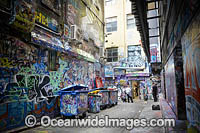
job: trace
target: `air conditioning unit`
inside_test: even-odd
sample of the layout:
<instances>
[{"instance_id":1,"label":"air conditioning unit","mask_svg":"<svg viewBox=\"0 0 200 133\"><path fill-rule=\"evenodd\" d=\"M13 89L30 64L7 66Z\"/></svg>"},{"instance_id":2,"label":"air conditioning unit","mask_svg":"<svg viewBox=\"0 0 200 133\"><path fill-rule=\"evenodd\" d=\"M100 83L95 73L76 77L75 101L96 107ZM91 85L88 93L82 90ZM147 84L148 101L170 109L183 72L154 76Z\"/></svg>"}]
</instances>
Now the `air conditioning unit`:
<instances>
[{"instance_id":1,"label":"air conditioning unit","mask_svg":"<svg viewBox=\"0 0 200 133\"><path fill-rule=\"evenodd\" d=\"M76 25L71 25L71 40L74 41L81 41L82 37L81 38L82 34L81 36L81 31L79 27Z\"/></svg>"}]
</instances>

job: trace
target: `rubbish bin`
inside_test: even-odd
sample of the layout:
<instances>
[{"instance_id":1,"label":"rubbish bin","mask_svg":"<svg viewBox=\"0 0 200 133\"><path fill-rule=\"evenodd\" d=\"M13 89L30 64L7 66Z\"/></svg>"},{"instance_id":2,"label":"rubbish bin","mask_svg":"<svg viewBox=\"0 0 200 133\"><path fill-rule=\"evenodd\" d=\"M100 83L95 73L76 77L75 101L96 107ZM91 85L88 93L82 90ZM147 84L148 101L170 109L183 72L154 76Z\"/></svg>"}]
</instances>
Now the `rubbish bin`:
<instances>
[{"instance_id":1,"label":"rubbish bin","mask_svg":"<svg viewBox=\"0 0 200 133\"><path fill-rule=\"evenodd\" d=\"M88 109L88 91L83 89L89 88L87 86L79 85L73 85L68 87L67 87L60 90L58 93L60 96L60 112L62 116L80 116L80 115L84 117L87 115Z\"/></svg>"},{"instance_id":2,"label":"rubbish bin","mask_svg":"<svg viewBox=\"0 0 200 133\"><path fill-rule=\"evenodd\" d=\"M100 110L101 108L101 110L106 108L109 107L109 90L100 90L99 94L101 95Z\"/></svg>"},{"instance_id":3,"label":"rubbish bin","mask_svg":"<svg viewBox=\"0 0 200 133\"><path fill-rule=\"evenodd\" d=\"M101 96L97 94L88 94L88 100L89 112L93 113L97 113L100 112L100 106Z\"/></svg>"},{"instance_id":4,"label":"rubbish bin","mask_svg":"<svg viewBox=\"0 0 200 133\"><path fill-rule=\"evenodd\" d=\"M112 91L113 95L113 100L114 102L113 101L114 105L117 105L118 103L118 90L114 90Z\"/></svg>"},{"instance_id":5,"label":"rubbish bin","mask_svg":"<svg viewBox=\"0 0 200 133\"><path fill-rule=\"evenodd\" d=\"M114 89L109 89L109 105L110 107L116 105L118 102L118 90Z\"/></svg>"}]
</instances>

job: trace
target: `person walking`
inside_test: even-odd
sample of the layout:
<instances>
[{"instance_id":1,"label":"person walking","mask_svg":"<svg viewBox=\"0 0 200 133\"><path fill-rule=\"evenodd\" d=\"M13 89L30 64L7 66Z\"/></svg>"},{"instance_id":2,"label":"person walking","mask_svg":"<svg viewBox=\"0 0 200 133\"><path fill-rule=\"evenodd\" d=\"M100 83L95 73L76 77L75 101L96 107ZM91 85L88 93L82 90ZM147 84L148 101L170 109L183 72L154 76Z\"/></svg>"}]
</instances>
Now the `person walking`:
<instances>
[{"instance_id":1,"label":"person walking","mask_svg":"<svg viewBox=\"0 0 200 133\"><path fill-rule=\"evenodd\" d=\"M157 102L157 93L158 89L157 91L157 85L154 83L153 82L152 90L154 101L155 102Z\"/></svg>"},{"instance_id":2,"label":"person walking","mask_svg":"<svg viewBox=\"0 0 200 133\"><path fill-rule=\"evenodd\" d=\"M126 88L127 100L128 98L128 103L131 101L133 103L132 90L128 85Z\"/></svg>"}]
</instances>

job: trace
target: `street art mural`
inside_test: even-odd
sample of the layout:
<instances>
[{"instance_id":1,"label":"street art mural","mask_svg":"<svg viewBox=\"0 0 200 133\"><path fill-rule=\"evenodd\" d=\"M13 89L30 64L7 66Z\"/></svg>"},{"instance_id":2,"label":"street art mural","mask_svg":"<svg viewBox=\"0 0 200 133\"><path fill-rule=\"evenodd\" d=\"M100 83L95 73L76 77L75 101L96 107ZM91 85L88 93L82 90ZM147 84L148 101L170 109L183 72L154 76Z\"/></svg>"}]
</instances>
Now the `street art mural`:
<instances>
[{"instance_id":1,"label":"street art mural","mask_svg":"<svg viewBox=\"0 0 200 133\"><path fill-rule=\"evenodd\" d=\"M181 40L183 49L182 50L183 57L184 73L185 92L186 98L186 108L187 118L192 126L194 126L198 128L200 132L200 97L200 35L199 37L200 29L200 16L197 16L190 25L186 31L184 35Z\"/></svg>"},{"instance_id":2,"label":"street art mural","mask_svg":"<svg viewBox=\"0 0 200 133\"><path fill-rule=\"evenodd\" d=\"M67 59L65 60L59 59L59 63L60 67L58 71L53 73L56 73L57 77L56 77L52 75L52 77L54 80L55 81L51 84L53 85L53 83L57 82L56 90L60 89L59 88L59 82L61 83L63 87L65 87L74 84L81 84L88 85L88 86L90 90L93 86L94 74L94 65L91 63L87 63L89 62L82 61L75 59Z\"/></svg>"},{"instance_id":3,"label":"street art mural","mask_svg":"<svg viewBox=\"0 0 200 133\"><path fill-rule=\"evenodd\" d=\"M85 61L81 61L72 57L71 55L67 56L59 55L57 64L58 66L57 70L51 72L48 67L48 57L49 51L45 47L41 47L34 45L27 44L21 41L16 38L2 34L0 34L0 130L5 130L15 128L24 125L24 119L27 114L32 114L39 118L45 114L51 116L57 115L60 113L59 102L59 98L57 94L57 91L64 87L74 84L82 84L86 85L91 89L93 86L93 82L95 77L94 70L95 72L95 67L93 63L89 63ZM14 112L19 112L15 115Z\"/></svg>"},{"instance_id":4,"label":"street art mural","mask_svg":"<svg viewBox=\"0 0 200 133\"><path fill-rule=\"evenodd\" d=\"M172 54L167 63L165 67L165 85L167 89L166 92L167 100L172 109L177 116L177 100L176 85L175 71L174 62L174 55Z\"/></svg>"},{"instance_id":5,"label":"street art mural","mask_svg":"<svg viewBox=\"0 0 200 133\"><path fill-rule=\"evenodd\" d=\"M128 46L128 60L127 60L129 64L128 68L129 67L145 67L145 62L143 58L142 57L141 53L142 49L140 45L130 45L132 46Z\"/></svg>"},{"instance_id":6,"label":"street art mural","mask_svg":"<svg viewBox=\"0 0 200 133\"><path fill-rule=\"evenodd\" d=\"M40 50L36 53L36 48L32 46L30 46L18 40L4 35L0 36L5 38L1 40L1 53L0 58L1 66L0 64L1 74L0 80L1 92L0 91L1 96L0 99L1 103L12 101L20 100L20 98L25 98L27 95L27 100L31 100L30 101L38 99L40 97L47 98L48 96L52 96L52 94L50 94L51 88L49 85L50 81L48 74L46 63L46 62L43 57L45 52L45 51ZM37 58L39 54L40 58Z\"/></svg>"}]
</instances>

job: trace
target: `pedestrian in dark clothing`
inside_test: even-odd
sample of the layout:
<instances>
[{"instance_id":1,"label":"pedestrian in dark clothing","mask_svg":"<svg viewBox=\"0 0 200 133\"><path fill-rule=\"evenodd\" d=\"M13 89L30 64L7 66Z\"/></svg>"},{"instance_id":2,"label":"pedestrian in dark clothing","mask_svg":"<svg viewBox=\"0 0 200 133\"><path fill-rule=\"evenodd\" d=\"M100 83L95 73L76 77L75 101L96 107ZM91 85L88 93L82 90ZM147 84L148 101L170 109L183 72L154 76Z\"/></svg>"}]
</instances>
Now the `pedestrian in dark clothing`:
<instances>
[{"instance_id":1,"label":"pedestrian in dark clothing","mask_svg":"<svg viewBox=\"0 0 200 133\"><path fill-rule=\"evenodd\" d=\"M136 87L135 91L136 89L136 96L138 96L138 87Z\"/></svg>"},{"instance_id":2,"label":"pedestrian in dark clothing","mask_svg":"<svg viewBox=\"0 0 200 133\"><path fill-rule=\"evenodd\" d=\"M155 84L153 84L152 88L153 88L152 92L153 94L154 102L157 102L157 85Z\"/></svg>"}]
</instances>

